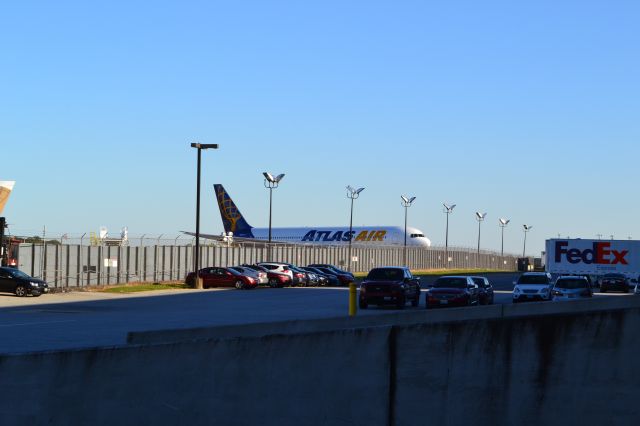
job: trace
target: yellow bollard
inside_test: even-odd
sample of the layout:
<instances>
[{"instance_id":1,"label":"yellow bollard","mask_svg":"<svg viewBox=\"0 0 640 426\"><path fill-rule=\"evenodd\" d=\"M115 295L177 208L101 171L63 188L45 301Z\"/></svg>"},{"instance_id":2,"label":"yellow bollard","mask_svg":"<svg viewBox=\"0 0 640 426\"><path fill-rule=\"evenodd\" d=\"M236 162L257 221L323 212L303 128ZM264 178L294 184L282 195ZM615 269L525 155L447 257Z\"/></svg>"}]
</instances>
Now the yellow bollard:
<instances>
[{"instance_id":1,"label":"yellow bollard","mask_svg":"<svg viewBox=\"0 0 640 426\"><path fill-rule=\"evenodd\" d=\"M357 288L355 283L351 283L349 286L349 316L355 316L357 311L356 312L357 292Z\"/></svg>"}]
</instances>

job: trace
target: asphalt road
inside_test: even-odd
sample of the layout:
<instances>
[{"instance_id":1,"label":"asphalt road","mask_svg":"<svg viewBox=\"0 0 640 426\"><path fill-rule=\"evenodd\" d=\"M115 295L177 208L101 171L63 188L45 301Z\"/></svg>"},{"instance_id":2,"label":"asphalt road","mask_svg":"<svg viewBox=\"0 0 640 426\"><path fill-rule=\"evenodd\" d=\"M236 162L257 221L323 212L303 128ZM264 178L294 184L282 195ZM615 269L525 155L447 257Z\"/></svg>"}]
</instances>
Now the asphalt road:
<instances>
[{"instance_id":1,"label":"asphalt road","mask_svg":"<svg viewBox=\"0 0 640 426\"><path fill-rule=\"evenodd\" d=\"M125 345L127 332L266 322L299 319L312 319L343 316L348 314L348 290L343 288L286 288L280 289L260 288L252 291L224 290L176 290L123 295L83 292L44 295L38 298L20 298L7 294L0 295L0 354L93 347ZM517 274L497 274L490 277L496 289L495 303L511 303L512 283ZM382 315L398 311L387 308L371 308L359 312L358 315ZM423 287L434 278L426 276L423 280ZM420 302L420 308L424 309L424 297Z\"/></svg>"}]
</instances>

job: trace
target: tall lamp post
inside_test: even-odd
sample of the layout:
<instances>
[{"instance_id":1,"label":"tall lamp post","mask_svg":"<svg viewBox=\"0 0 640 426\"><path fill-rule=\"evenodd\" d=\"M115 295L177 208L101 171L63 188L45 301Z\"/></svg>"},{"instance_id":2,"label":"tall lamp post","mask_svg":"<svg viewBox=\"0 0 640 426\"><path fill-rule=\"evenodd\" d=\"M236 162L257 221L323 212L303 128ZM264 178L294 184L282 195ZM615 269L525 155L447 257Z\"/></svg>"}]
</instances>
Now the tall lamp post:
<instances>
[{"instance_id":1,"label":"tall lamp post","mask_svg":"<svg viewBox=\"0 0 640 426\"><path fill-rule=\"evenodd\" d=\"M404 235L404 265L407 266L407 257L406 253L407 245L407 225L408 209L416 198L415 196L410 198L403 195L401 195L402 205L405 209Z\"/></svg>"},{"instance_id":2,"label":"tall lamp post","mask_svg":"<svg viewBox=\"0 0 640 426\"><path fill-rule=\"evenodd\" d=\"M448 252L448 234L449 216L452 212L453 210L456 206L456 204L448 205L445 203L443 203L444 209L445 210L443 210L446 215L446 228L445 249L445 259L447 263L445 264L448 266L449 259Z\"/></svg>"},{"instance_id":3,"label":"tall lamp post","mask_svg":"<svg viewBox=\"0 0 640 426\"><path fill-rule=\"evenodd\" d=\"M202 283L199 276L199 260L200 256L199 251L200 216L200 203L201 181L201 151L204 149L218 149L218 144L209 144L191 143L191 147L197 149L197 186L196 209L196 223L195 246L195 254L194 265L196 278L195 283L196 288L202 289Z\"/></svg>"},{"instance_id":4,"label":"tall lamp post","mask_svg":"<svg viewBox=\"0 0 640 426\"><path fill-rule=\"evenodd\" d=\"M271 173L267 172L263 172L264 179L264 186L269 189L270 196L269 199L269 222L268 245L268 256L269 262L271 259L271 254L272 232L272 191L278 187L280 182L285 175L286 174L280 174L274 177Z\"/></svg>"},{"instance_id":5,"label":"tall lamp post","mask_svg":"<svg viewBox=\"0 0 640 426\"><path fill-rule=\"evenodd\" d=\"M478 266L479 261L480 249L481 229L481 224L484 220L487 214L485 211L485 213L475 212L476 217L475 215L477 222L478 220L478 236L477 253L476 266Z\"/></svg>"},{"instance_id":6,"label":"tall lamp post","mask_svg":"<svg viewBox=\"0 0 640 426\"><path fill-rule=\"evenodd\" d=\"M499 221L499 225L501 228L501 235L502 233L501 240L501 257L505 256L504 255L504 228L509 224L510 220L504 218L500 218Z\"/></svg>"},{"instance_id":7,"label":"tall lamp post","mask_svg":"<svg viewBox=\"0 0 640 426\"><path fill-rule=\"evenodd\" d=\"M523 227L524 235L523 254L523 258L525 257L526 249L526 241L527 233L532 229L532 225L528 225L524 224Z\"/></svg>"},{"instance_id":8,"label":"tall lamp post","mask_svg":"<svg viewBox=\"0 0 640 426\"><path fill-rule=\"evenodd\" d=\"M348 265L348 271L351 272L352 256L351 258L352 251L352 247L353 233L352 229L354 200L358 198L360 193L366 188L363 187L356 189L350 186L347 186L347 196L351 201L350 218L349 237L348 260L347 267Z\"/></svg>"}]
</instances>

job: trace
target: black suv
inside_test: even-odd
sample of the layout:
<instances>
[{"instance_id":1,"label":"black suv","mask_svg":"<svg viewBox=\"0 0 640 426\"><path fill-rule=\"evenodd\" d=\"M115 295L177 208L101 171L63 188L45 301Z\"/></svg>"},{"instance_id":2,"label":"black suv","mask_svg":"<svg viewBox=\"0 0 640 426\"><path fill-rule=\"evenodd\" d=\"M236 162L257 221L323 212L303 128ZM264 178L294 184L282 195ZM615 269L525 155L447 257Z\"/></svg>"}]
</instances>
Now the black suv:
<instances>
[{"instance_id":1,"label":"black suv","mask_svg":"<svg viewBox=\"0 0 640 426\"><path fill-rule=\"evenodd\" d=\"M34 296L38 296L49 291L49 288L46 282L42 280L34 278L15 268L5 267L0 267L0 292L6 292L13 293L20 298L30 294Z\"/></svg>"},{"instance_id":2,"label":"black suv","mask_svg":"<svg viewBox=\"0 0 640 426\"><path fill-rule=\"evenodd\" d=\"M606 273L602 278L600 288L600 292L604 293L608 291L621 291L626 293L629 292L629 281L627 277L623 274L617 273Z\"/></svg>"}]
</instances>

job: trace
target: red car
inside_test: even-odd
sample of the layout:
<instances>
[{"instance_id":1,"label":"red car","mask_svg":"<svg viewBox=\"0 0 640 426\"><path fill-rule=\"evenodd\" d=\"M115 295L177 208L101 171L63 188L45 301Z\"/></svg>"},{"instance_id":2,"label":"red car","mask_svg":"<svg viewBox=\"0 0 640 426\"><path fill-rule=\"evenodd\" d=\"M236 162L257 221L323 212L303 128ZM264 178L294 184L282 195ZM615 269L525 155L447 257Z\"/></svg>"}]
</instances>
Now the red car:
<instances>
[{"instance_id":1,"label":"red car","mask_svg":"<svg viewBox=\"0 0 640 426\"><path fill-rule=\"evenodd\" d=\"M203 288L218 287L234 287L238 289L250 289L254 288L258 285L258 281L254 278L242 274L230 268L214 267L201 268L199 274L203 282ZM195 272L190 272L185 279L186 284L193 286L195 279Z\"/></svg>"},{"instance_id":2,"label":"red car","mask_svg":"<svg viewBox=\"0 0 640 426\"><path fill-rule=\"evenodd\" d=\"M447 276L438 278L434 283L433 286L426 294L426 308L452 306L467 306L479 304L479 289L471 277L463 276Z\"/></svg>"},{"instance_id":3,"label":"red car","mask_svg":"<svg viewBox=\"0 0 640 426\"><path fill-rule=\"evenodd\" d=\"M266 272L268 280L268 285L273 288L280 288L287 285L291 285L292 279L288 274L277 272L272 271L262 266L258 265L253 265L243 264L242 267L247 267L257 271Z\"/></svg>"},{"instance_id":4,"label":"red car","mask_svg":"<svg viewBox=\"0 0 640 426\"><path fill-rule=\"evenodd\" d=\"M408 268L404 267L380 267L371 270L361 285L359 297L359 308L365 309L371 304L381 305L388 304L394 305L400 309L404 308L407 302L411 302L412 307L417 307L419 303L420 293L420 288L419 279L413 276Z\"/></svg>"}]
</instances>

